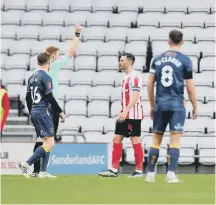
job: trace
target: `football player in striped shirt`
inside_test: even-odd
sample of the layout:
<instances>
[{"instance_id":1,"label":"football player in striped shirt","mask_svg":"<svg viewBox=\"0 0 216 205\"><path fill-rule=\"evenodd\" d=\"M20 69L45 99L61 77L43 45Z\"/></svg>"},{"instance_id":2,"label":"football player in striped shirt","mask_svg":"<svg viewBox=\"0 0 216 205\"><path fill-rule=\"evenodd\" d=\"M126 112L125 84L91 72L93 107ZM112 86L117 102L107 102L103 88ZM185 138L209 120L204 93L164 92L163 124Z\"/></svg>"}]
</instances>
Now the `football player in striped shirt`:
<instances>
[{"instance_id":1,"label":"football player in striped shirt","mask_svg":"<svg viewBox=\"0 0 216 205\"><path fill-rule=\"evenodd\" d=\"M118 177L118 172L120 160L122 156L122 142L125 136L126 138L130 137L134 150L134 155L135 159L136 167L135 171L129 177L143 177L143 160L144 156L143 149L141 143L140 137L141 133L141 121L144 117L143 113L143 109L141 103L142 81L141 75L133 69L133 65L135 61L135 57L130 53L124 53L120 59L120 70L125 71L125 75L123 80L121 84L121 109L120 113L116 122L115 134L113 140L112 163L112 168L104 172L100 172L98 176L107 177Z\"/></svg>"}]
</instances>

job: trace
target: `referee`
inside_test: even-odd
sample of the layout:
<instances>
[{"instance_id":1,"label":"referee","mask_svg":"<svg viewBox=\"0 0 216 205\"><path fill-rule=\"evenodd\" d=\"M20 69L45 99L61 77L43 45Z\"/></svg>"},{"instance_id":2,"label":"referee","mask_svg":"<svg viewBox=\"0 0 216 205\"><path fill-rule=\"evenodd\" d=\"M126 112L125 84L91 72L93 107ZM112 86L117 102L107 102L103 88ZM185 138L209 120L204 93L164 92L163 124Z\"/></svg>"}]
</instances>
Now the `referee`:
<instances>
[{"instance_id":1,"label":"referee","mask_svg":"<svg viewBox=\"0 0 216 205\"><path fill-rule=\"evenodd\" d=\"M47 47L45 51L49 53L51 56L51 62L49 74L52 79L53 85L53 94L56 100L57 98L58 100L58 75L60 71L61 68L65 66L76 53L76 51L78 47L79 39L81 31L81 27L80 25L76 25L75 29L75 33L74 37L66 54L65 55L60 57L60 52L58 47L52 46ZM56 134L58 129L59 121L59 114L51 106L51 112L53 119L54 128L55 140L56 138ZM39 172L40 172L40 165L41 163L39 159L34 165L34 170L31 176L33 177L37 177ZM36 143L34 147L33 151L34 153L36 149L43 144L42 139L38 136Z\"/></svg>"}]
</instances>

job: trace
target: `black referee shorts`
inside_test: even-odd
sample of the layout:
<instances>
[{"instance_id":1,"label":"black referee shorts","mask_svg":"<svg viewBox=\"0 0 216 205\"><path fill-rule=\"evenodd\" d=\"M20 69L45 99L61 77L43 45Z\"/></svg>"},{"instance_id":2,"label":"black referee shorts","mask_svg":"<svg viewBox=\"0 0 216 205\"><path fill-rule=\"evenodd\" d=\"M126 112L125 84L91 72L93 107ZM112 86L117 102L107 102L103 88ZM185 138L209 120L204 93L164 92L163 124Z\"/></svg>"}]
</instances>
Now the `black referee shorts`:
<instances>
[{"instance_id":1,"label":"black referee shorts","mask_svg":"<svg viewBox=\"0 0 216 205\"><path fill-rule=\"evenodd\" d=\"M56 138L57 129L58 131L59 121L59 113L57 113L55 109L54 110L52 106L51 108L51 113L53 118L54 130L54 135Z\"/></svg>"},{"instance_id":2,"label":"black referee shorts","mask_svg":"<svg viewBox=\"0 0 216 205\"><path fill-rule=\"evenodd\" d=\"M131 119L126 119L125 121L121 122L117 121L116 123L115 134L123 136L128 138L129 137L136 136L140 136L141 134L141 120Z\"/></svg>"}]
</instances>

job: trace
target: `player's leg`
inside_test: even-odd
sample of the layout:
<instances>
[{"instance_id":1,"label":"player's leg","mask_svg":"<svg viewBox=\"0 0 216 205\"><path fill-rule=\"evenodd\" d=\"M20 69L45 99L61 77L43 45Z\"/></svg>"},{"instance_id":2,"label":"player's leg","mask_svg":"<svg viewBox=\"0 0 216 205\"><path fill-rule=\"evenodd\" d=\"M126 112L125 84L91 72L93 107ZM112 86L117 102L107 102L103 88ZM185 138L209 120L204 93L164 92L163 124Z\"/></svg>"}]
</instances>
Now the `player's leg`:
<instances>
[{"instance_id":1,"label":"player's leg","mask_svg":"<svg viewBox=\"0 0 216 205\"><path fill-rule=\"evenodd\" d=\"M135 170L129 177L143 177L143 161L144 155L143 148L142 146L140 137L141 133L141 120L128 120L128 124L127 124L129 135L133 135L130 138L133 146L134 152L134 156L136 165L136 169Z\"/></svg>"},{"instance_id":2,"label":"player's leg","mask_svg":"<svg viewBox=\"0 0 216 205\"><path fill-rule=\"evenodd\" d=\"M156 173L155 174L155 169L159 155L160 146L162 141L162 138L167 126L170 115L170 113L165 111L157 111L154 113L153 128L153 138L152 145L150 146L148 158L148 173L146 177L145 181L150 183L155 181L155 177Z\"/></svg>"},{"instance_id":3,"label":"player's leg","mask_svg":"<svg viewBox=\"0 0 216 205\"><path fill-rule=\"evenodd\" d=\"M118 172L121 156L122 158L122 143L125 130L125 122L116 122L115 134L113 140L112 158L112 167L108 170L107 171L98 173L99 176L108 177L116 177L118 176Z\"/></svg>"},{"instance_id":4,"label":"player's leg","mask_svg":"<svg viewBox=\"0 0 216 205\"><path fill-rule=\"evenodd\" d=\"M171 134L170 139L170 143L168 151L168 168L167 177L166 179L167 183L177 183L182 182L177 178L175 173L178 165L178 163L180 152L180 137L183 131L185 119L185 110L182 111L174 111L172 116L170 120L170 132Z\"/></svg>"},{"instance_id":5,"label":"player's leg","mask_svg":"<svg viewBox=\"0 0 216 205\"><path fill-rule=\"evenodd\" d=\"M37 136L39 136L42 138L49 138L49 136L54 136L53 130L54 130L53 124L51 116L46 113L42 112L33 111L31 114L31 119L36 131ZM33 154L26 162L22 162L20 165L23 175L28 178L29 176L28 171L30 166L40 159L41 158L46 161L47 155L49 154L46 154L50 151L54 144L53 144L50 139L48 143L47 139L45 143L44 141L44 144L37 148Z\"/></svg>"},{"instance_id":6,"label":"player's leg","mask_svg":"<svg viewBox=\"0 0 216 205\"><path fill-rule=\"evenodd\" d=\"M39 172L40 172L40 168L41 160L40 159L38 160L34 163L34 168L33 172L31 176L33 177L37 177ZM37 143L36 141L35 145L33 149L33 154L36 150L36 149L42 145L43 145L43 143L40 137L37 138Z\"/></svg>"},{"instance_id":7,"label":"player's leg","mask_svg":"<svg viewBox=\"0 0 216 205\"><path fill-rule=\"evenodd\" d=\"M47 171L47 166L49 161L50 153L51 149L53 148L55 144L54 137L52 136L50 137L48 137L44 138L43 147L44 147L46 152L45 156L42 160L40 172L38 176L40 178L56 178L56 176L50 175Z\"/></svg>"}]
</instances>

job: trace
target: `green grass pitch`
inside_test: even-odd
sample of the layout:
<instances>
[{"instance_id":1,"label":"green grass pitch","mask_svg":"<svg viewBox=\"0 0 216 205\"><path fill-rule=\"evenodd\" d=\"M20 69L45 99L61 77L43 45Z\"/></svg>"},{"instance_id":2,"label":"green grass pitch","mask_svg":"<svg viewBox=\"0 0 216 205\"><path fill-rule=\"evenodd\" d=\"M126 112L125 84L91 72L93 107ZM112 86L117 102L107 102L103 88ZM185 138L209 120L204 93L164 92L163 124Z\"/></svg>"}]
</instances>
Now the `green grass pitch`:
<instances>
[{"instance_id":1,"label":"green grass pitch","mask_svg":"<svg viewBox=\"0 0 216 205\"><path fill-rule=\"evenodd\" d=\"M185 182L181 184L165 184L165 175L157 175L155 184L148 184L144 182L144 178L129 178L125 175L121 175L117 178L102 178L96 175L79 175L77 176L73 175L69 176L61 175L56 179L45 179L33 178L27 179L22 176L1 176L1 188L2 204L41 204L39 203L47 204L71 204L75 203L90 204L118 204L122 203L131 204L215 204L215 175L182 175L178 176Z\"/></svg>"}]
</instances>

